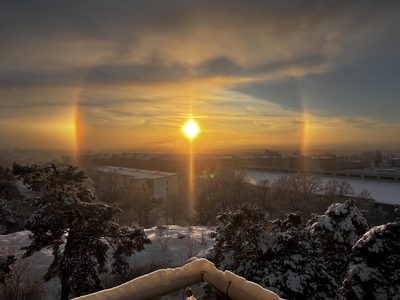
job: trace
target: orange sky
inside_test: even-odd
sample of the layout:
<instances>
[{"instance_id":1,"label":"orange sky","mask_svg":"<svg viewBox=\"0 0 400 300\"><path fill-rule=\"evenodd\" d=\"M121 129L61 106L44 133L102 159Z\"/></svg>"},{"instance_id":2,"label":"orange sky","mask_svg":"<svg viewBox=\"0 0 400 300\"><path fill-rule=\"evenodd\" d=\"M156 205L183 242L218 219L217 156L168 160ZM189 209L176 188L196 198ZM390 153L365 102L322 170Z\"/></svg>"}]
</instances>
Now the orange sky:
<instances>
[{"instance_id":1,"label":"orange sky","mask_svg":"<svg viewBox=\"0 0 400 300\"><path fill-rule=\"evenodd\" d=\"M192 117L199 125L202 132L193 140L193 152L213 152L217 150L239 148L243 149L286 148L297 150L369 147L373 149L400 147L399 94L400 44L396 30L400 19L399 5L387 2L383 4L352 1L340 3L313 1L289 7L260 1L251 5L241 1L188 3L180 0L168 5L161 1L112 5L87 1L74 8L68 3L54 4L43 10L41 5L25 1L21 5L7 4L4 8L4 17L0 21L0 28L13 28L0 36L0 136L2 148L48 148L81 151L142 150L160 152L170 151L188 152L188 140L180 128Z\"/></svg>"}]
</instances>

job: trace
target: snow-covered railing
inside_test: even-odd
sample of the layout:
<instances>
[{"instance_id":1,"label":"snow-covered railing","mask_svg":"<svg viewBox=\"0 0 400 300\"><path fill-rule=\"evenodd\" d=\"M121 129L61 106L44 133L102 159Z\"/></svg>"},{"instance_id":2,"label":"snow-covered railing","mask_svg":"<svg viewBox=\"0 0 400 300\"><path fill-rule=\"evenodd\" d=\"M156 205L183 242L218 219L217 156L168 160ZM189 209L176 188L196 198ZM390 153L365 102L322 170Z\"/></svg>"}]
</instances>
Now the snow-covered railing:
<instances>
[{"instance_id":1,"label":"snow-covered railing","mask_svg":"<svg viewBox=\"0 0 400 300\"><path fill-rule=\"evenodd\" d=\"M205 259L195 259L180 268L171 268L159 270L137 278L130 281L119 286L92 294L73 299L76 300L129 300L133 299L138 300L151 300L157 297L163 296L195 284L202 282L208 282L233 299L238 300L277 300L282 299L274 293L229 271L219 271L212 263Z\"/></svg>"}]
</instances>

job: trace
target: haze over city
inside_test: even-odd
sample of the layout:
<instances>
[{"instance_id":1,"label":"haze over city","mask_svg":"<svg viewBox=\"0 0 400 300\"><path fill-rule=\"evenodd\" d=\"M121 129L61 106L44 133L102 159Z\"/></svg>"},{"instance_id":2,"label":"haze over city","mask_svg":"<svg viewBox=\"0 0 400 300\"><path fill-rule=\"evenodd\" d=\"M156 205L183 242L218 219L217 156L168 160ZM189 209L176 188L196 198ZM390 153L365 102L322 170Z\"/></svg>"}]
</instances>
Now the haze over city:
<instances>
[{"instance_id":1,"label":"haze over city","mask_svg":"<svg viewBox=\"0 0 400 300\"><path fill-rule=\"evenodd\" d=\"M397 1L309 1L305 2L231 1L159 1L131 2L79 1L58 2L50 1L15 1L2 4L0 15L0 134L1 148L53 148L79 152L84 150L103 151L114 149L143 149L168 152L184 152L188 150L188 140L181 129L190 118L197 123L200 130L193 143L193 151L207 153L218 149L291 147L305 153L311 149L325 149L400 148L400 86L400 41L397 33L400 23L400 7Z\"/></svg>"}]
</instances>

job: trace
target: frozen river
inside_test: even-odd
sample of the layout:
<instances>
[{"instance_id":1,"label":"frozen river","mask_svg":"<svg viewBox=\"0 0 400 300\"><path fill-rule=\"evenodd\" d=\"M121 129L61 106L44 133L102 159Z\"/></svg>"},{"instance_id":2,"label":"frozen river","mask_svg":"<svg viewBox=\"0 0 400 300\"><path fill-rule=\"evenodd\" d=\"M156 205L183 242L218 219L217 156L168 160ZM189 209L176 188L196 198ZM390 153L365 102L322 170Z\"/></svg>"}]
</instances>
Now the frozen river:
<instances>
[{"instance_id":1,"label":"frozen river","mask_svg":"<svg viewBox=\"0 0 400 300\"><path fill-rule=\"evenodd\" d=\"M359 179L349 178L345 178L329 177L321 176L323 183L325 183L330 180L345 181L351 184L352 187L357 194L361 192L364 189L368 190L372 197L377 202L391 204L400 204L400 182L390 182L374 180ZM256 171L244 170L249 175L251 183L255 183L259 180L263 179L267 179L271 181L271 182L277 180L281 176L288 176L288 173L269 172L261 171Z\"/></svg>"}]
</instances>

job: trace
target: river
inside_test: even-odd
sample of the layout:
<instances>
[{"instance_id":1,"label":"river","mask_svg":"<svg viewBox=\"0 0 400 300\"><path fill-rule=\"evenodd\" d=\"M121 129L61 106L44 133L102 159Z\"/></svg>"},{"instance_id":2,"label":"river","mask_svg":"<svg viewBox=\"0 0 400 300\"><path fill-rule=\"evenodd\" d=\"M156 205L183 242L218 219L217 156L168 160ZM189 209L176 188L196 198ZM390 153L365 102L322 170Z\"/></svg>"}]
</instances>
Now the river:
<instances>
[{"instance_id":1,"label":"river","mask_svg":"<svg viewBox=\"0 0 400 300\"><path fill-rule=\"evenodd\" d=\"M364 189L368 190L372 197L376 202L388 204L400 204L400 182L390 182L374 180L359 179L349 178L338 178L336 177L320 176L324 184L330 180L336 180L340 182L347 181L351 185L357 195ZM286 173L271 172L261 171L244 170L250 178L250 182L255 184L259 180L263 179L267 179L272 182L276 180L281 176L291 176Z\"/></svg>"}]
</instances>

